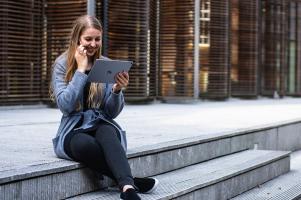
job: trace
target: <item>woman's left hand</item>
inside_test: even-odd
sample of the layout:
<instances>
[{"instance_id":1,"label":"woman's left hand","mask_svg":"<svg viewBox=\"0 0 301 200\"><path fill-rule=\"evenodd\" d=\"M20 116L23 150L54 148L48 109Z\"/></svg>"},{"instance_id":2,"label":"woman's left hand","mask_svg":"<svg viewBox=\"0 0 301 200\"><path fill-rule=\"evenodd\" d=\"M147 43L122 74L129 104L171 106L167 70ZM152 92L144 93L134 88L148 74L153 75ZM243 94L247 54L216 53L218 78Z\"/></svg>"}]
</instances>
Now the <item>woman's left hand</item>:
<instances>
[{"instance_id":1,"label":"woman's left hand","mask_svg":"<svg viewBox=\"0 0 301 200\"><path fill-rule=\"evenodd\" d=\"M115 81L117 82L113 85L113 92L115 93L119 93L122 88L126 88L128 86L129 80L129 74L126 72L122 72L118 73L115 77Z\"/></svg>"}]
</instances>

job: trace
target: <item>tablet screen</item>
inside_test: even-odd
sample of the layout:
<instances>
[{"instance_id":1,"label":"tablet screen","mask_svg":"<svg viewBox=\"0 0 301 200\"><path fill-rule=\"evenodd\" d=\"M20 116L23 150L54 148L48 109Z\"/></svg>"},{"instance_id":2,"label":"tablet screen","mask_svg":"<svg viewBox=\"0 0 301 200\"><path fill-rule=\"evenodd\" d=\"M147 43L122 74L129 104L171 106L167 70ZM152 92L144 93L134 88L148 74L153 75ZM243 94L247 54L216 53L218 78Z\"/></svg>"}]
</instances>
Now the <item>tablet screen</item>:
<instances>
[{"instance_id":1,"label":"tablet screen","mask_svg":"<svg viewBox=\"0 0 301 200\"><path fill-rule=\"evenodd\" d=\"M130 69L133 63L132 61L111 60L96 59L96 60L88 75L88 81L90 82L109 83L115 83L115 77L119 72L123 72L124 71L129 72Z\"/></svg>"}]
</instances>

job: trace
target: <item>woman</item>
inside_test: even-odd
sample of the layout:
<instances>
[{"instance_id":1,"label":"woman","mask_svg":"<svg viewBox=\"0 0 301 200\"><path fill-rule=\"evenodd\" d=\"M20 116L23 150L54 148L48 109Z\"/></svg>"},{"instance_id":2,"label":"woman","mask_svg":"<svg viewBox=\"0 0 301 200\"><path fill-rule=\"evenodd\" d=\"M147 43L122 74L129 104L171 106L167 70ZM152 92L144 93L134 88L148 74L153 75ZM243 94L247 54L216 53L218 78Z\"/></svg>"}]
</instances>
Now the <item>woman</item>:
<instances>
[{"instance_id":1,"label":"woman","mask_svg":"<svg viewBox=\"0 0 301 200\"><path fill-rule=\"evenodd\" d=\"M120 199L129 200L136 200L140 199L136 192L148 193L153 191L157 186L158 180L151 178L133 178L131 172L126 155L126 139L125 134L117 123L113 120L121 111L124 105L124 101L123 94L121 89L127 86L129 81L129 76L127 72L119 73L115 78L116 84L91 83L87 82L87 75L95 60L100 57L101 46L102 42L102 28L100 22L94 17L85 15L80 17L75 22L71 34L70 42L67 51L57 58L53 66L52 83L52 95L63 114L57 135L53 140L54 150L58 157L77 161L83 163L90 168L110 177L117 182L121 191ZM109 58L101 57L104 60Z\"/></svg>"}]
</instances>

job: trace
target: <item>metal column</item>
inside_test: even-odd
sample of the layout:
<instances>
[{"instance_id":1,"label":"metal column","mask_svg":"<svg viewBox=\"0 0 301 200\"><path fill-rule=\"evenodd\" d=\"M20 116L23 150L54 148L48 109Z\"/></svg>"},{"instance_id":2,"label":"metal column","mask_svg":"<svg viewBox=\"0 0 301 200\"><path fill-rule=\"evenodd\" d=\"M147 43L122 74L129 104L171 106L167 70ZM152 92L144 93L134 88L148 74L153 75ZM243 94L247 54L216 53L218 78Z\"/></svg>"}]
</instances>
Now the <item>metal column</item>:
<instances>
[{"instance_id":1,"label":"metal column","mask_svg":"<svg viewBox=\"0 0 301 200\"><path fill-rule=\"evenodd\" d=\"M196 100L199 96L199 47L200 29L200 0L195 0L195 9L194 14L195 12L194 27L194 81L193 85L194 89L194 97Z\"/></svg>"},{"instance_id":2,"label":"metal column","mask_svg":"<svg viewBox=\"0 0 301 200\"><path fill-rule=\"evenodd\" d=\"M87 14L93 16L95 16L95 0L87 0Z\"/></svg>"}]
</instances>

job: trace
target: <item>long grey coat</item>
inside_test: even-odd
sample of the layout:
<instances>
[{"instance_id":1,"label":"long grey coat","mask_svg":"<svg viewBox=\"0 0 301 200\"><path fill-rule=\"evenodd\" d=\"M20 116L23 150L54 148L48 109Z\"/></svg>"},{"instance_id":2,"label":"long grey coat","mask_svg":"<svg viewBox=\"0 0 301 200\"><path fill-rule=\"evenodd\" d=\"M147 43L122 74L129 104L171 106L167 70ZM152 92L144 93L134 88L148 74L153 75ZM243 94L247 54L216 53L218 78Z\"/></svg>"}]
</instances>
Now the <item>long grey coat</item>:
<instances>
[{"instance_id":1,"label":"long grey coat","mask_svg":"<svg viewBox=\"0 0 301 200\"><path fill-rule=\"evenodd\" d=\"M120 93L116 94L112 92L112 88L113 84L106 84L102 98L102 103L99 110L91 109L84 112L82 111L75 111L78 101L81 101L81 105L83 105L83 93L84 87L87 81L87 75L78 71L76 71L72 79L69 83L66 83L64 79L66 74L67 64L66 53L56 59L53 67L52 80L52 88L53 88L57 105L63 114L57 133L56 137L53 139L54 151L58 157L72 160L65 152L64 147L64 140L67 134L72 131L81 118L83 121L82 125L76 130L83 131L92 127L102 120L112 124L119 132L121 140L121 144L126 152L127 146L125 132L121 130L120 126L113 120L122 111L124 104L124 98L121 90ZM102 57L102 59L107 59L109 58Z\"/></svg>"}]
</instances>

